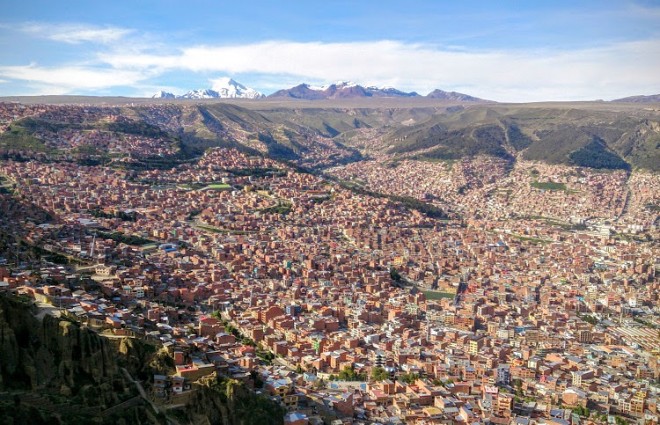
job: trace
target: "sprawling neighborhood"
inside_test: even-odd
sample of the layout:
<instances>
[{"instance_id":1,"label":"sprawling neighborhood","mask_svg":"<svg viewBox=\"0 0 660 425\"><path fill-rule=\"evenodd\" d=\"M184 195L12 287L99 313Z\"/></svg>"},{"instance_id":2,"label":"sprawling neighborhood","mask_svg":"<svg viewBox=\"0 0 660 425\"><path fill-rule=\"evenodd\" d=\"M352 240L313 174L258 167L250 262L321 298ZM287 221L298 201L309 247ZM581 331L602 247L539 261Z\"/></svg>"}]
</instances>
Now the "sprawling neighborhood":
<instances>
[{"instance_id":1,"label":"sprawling neighborhood","mask_svg":"<svg viewBox=\"0 0 660 425\"><path fill-rule=\"evenodd\" d=\"M118 156L109 166L8 156L0 165L0 230L13 235L0 262L0 290L28 296L54 314L72 317L103 335L144 339L165 346L176 368L169 375L155 375L149 385L149 399L162 406L183 404L196 390L196 381L214 374L238 380L286 407L286 424L551 424L602 423L659 424L660 418L660 283L658 279L660 176L650 172L604 171L521 160L508 172L502 160L483 156L451 162L366 160L330 168L327 174L313 174L272 159L231 148L209 148L198 161L138 171L121 165L135 156L166 157L176 150L156 135L115 138L100 130L64 135L73 147L92 144ZM44 107L1 104L0 123L18 119ZM439 216L378 193L392 195L431 205L447 214Z\"/></svg>"}]
</instances>

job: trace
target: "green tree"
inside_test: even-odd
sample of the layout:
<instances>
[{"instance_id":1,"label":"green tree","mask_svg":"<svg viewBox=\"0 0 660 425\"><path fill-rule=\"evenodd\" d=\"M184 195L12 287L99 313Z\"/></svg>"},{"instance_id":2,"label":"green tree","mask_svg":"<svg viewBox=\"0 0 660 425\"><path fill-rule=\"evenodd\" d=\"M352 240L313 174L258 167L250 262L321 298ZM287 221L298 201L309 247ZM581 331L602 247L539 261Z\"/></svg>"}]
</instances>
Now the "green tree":
<instances>
[{"instance_id":1,"label":"green tree","mask_svg":"<svg viewBox=\"0 0 660 425\"><path fill-rule=\"evenodd\" d=\"M399 376L399 381L409 384L413 384L418 378L419 380L419 375L415 373L410 372L410 373L403 374Z\"/></svg>"},{"instance_id":2,"label":"green tree","mask_svg":"<svg viewBox=\"0 0 660 425\"><path fill-rule=\"evenodd\" d=\"M523 385L522 380L518 379L514 379L513 382L516 396L521 397L523 394L522 383Z\"/></svg>"},{"instance_id":3,"label":"green tree","mask_svg":"<svg viewBox=\"0 0 660 425\"><path fill-rule=\"evenodd\" d=\"M396 282L400 282L402 278L400 274L396 268L392 267L390 269L390 276L392 280Z\"/></svg>"},{"instance_id":4,"label":"green tree","mask_svg":"<svg viewBox=\"0 0 660 425\"><path fill-rule=\"evenodd\" d=\"M573 413L574 413L582 417L589 417L591 412L590 411L588 408L580 405L572 409Z\"/></svg>"},{"instance_id":5,"label":"green tree","mask_svg":"<svg viewBox=\"0 0 660 425\"><path fill-rule=\"evenodd\" d=\"M343 370L339 372L338 376L338 380L347 381L361 381L366 380L366 375L357 373L352 367L346 366Z\"/></svg>"},{"instance_id":6,"label":"green tree","mask_svg":"<svg viewBox=\"0 0 660 425\"><path fill-rule=\"evenodd\" d=\"M388 373L384 368L380 367L376 367L371 370L371 376L372 380L379 382L389 378L389 374Z\"/></svg>"}]
</instances>

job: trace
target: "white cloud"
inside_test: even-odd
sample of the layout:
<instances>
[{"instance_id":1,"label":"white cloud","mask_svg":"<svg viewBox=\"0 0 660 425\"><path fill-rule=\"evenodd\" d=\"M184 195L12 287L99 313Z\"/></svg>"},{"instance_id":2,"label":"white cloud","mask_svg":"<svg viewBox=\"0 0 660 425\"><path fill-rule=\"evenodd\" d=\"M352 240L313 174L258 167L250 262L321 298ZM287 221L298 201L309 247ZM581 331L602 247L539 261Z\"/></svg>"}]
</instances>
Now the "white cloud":
<instances>
[{"instance_id":1,"label":"white cloud","mask_svg":"<svg viewBox=\"0 0 660 425\"><path fill-rule=\"evenodd\" d=\"M334 43L316 42L271 41L234 45L203 45L178 47L144 41L144 35L125 28L71 24L48 25L31 23L19 27L24 32L70 44L88 42L100 45L84 52L80 62L47 67L34 65L15 66L0 66L0 82L22 82L26 85L70 93L110 89L117 87L132 87L132 93L146 93L161 87L151 78L167 74L178 78L180 73L202 74L200 80L208 80L214 74L230 75L242 83L267 93L304 82L322 84L340 80L350 80L365 85L392 86L404 90L425 94L435 89L454 90L489 99L518 102L523 101L609 99L637 94L654 94L660 92L660 39L613 44L596 48L572 50L551 49L539 50L470 50L384 40L379 41Z\"/></svg>"},{"instance_id":2,"label":"white cloud","mask_svg":"<svg viewBox=\"0 0 660 425\"><path fill-rule=\"evenodd\" d=\"M26 33L56 41L71 44L78 44L86 42L101 44L109 44L117 42L135 31L124 28L110 26L100 27L81 24L53 24L27 23L19 27L20 30Z\"/></svg>"},{"instance_id":3,"label":"white cloud","mask_svg":"<svg viewBox=\"0 0 660 425\"><path fill-rule=\"evenodd\" d=\"M448 50L427 45L387 41L339 43L271 41L241 45L223 46L198 46L181 48L177 54L165 55L140 55L117 53L99 54L99 60L119 70L146 71L161 73L166 71L221 72L231 74L255 74L263 76L263 88L272 86L272 76L296 77L301 82L326 82L338 80L352 80L365 85L391 85L404 90L414 90L424 94L436 88L464 91L477 96L503 101L576 100L619 97L637 93L655 93L660 91L660 39L616 44L602 47L569 51L555 50L523 51L466 51ZM241 81L252 87L262 88L260 81Z\"/></svg>"},{"instance_id":4,"label":"white cloud","mask_svg":"<svg viewBox=\"0 0 660 425\"><path fill-rule=\"evenodd\" d=\"M119 86L132 86L148 78L147 74L134 71L110 69L103 69L75 66L51 67L42 67L32 64L25 66L0 66L0 77L19 81L46 89L51 88L58 93L50 94L60 94L82 90L94 90Z\"/></svg>"}]
</instances>

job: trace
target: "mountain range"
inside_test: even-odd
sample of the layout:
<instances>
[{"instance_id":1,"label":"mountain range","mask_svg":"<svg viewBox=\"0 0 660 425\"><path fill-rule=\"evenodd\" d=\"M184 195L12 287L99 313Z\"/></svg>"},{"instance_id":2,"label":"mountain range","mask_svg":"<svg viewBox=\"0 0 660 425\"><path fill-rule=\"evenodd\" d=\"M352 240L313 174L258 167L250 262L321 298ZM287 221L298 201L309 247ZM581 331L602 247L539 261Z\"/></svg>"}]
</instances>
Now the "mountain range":
<instances>
[{"instance_id":1,"label":"mountain range","mask_svg":"<svg viewBox=\"0 0 660 425\"><path fill-rule=\"evenodd\" d=\"M287 98L311 100L326 99L360 98L365 97L419 97L420 95L415 92L404 92L391 87L375 87L377 86L364 87L355 83L342 81L326 86L317 87L307 84L303 84L287 89L280 90L268 96L270 98Z\"/></svg>"},{"instance_id":2,"label":"mountain range","mask_svg":"<svg viewBox=\"0 0 660 425\"><path fill-rule=\"evenodd\" d=\"M184 94L178 95L162 90L150 97L154 99L287 99L314 100L337 99L376 98L423 98L458 102L479 103L492 103L495 101L487 100L459 92L436 89L424 96L414 92L405 92L392 87L363 86L352 82L342 81L323 86L316 86L305 83L289 88L279 90L267 96L228 77L213 80L213 88L191 90ZM655 95L648 95L632 96L613 100L610 102L625 103L660 103L660 94Z\"/></svg>"},{"instance_id":3,"label":"mountain range","mask_svg":"<svg viewBox=\"0 0 660 425\"><path fill-rule=\"evenodd\" d=\"M405 92L392 87L363 86L352 82L341 81L325 86L315 86L308 84L302 84L286 89L278 90L267 97L253 89L247 87L230 78L216 80L213 89L203 89L193 90L181 95L176 95L170 92L160 91L151 97L157 99L212 99L233 98L256 99L266 98L277 99L292 99L311 100L365 98L423 98L416 92ZM489 102L482 99L462 93L445 91L437 89L425 96L429 98L465 102Z\"/></svg>"}]
</instances>

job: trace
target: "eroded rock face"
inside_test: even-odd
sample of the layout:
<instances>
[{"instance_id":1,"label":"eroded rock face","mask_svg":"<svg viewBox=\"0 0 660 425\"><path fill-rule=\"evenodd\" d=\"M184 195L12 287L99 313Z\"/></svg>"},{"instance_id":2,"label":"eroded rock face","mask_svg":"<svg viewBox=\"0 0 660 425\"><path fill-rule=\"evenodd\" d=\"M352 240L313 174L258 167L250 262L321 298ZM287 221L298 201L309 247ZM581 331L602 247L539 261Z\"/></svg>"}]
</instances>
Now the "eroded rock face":
<instances>
[{"instance_id":1,"label":"eroded rock face","mask_svg":"<svg viewBox=\"0 0 660 425\"><path fill-rule=\"evenodd\" d=\"M265 424L274 425L283 424L285 410L265 396L256 395L242 383L232 379L219 377L214 374L203 378L198 381L197 389L186 408L186 412L192 423L199 424L210 424L233 425Z\"/></svg>"},{"instance_id":2,"label":"eroded rock face","mask_svg":"<svg viewBox=\"0 0 660 425\"><path fill-rule=\"evenodd\" d=\"M0 355L3 360L0 366L0 388L15 388L35 390L41 388L66 386L72 389L88 384L99 384L112 378L117 372L117 366L113 360L113 348L109 341L92 331L72 322L47 315L41 320L34 316L34 309L21 301L5 297L0 297Z\"/></svg>"},{"instance_id":3,"label":"eroded rock face","mask_svg":"<svg viewBox=\"0 0 660 425\"><path fill-rule=\"evenodd\" d=\"M0 398L0 417L7 416L10 423L30 423L39 424L62 423L63 415L77 423L142 423L161 423L159 419L150 420L144 403L138 403L132 407L107 415L104 411L138 395L135 384L127 379L120 368L125 366L131 374L141 372L145 377L150 371L138 369L138 365L148 364L148 352L139 341L131 341L124 344L126 348L120 353L117 346L124 340L110 340L71 320L38 313L31 301L12 296L0 295L0 391L11 390L15 395L15 402Z\"/></svg>"},{"instance_id":4,"label":"eroded rock face","mask_svg":"<svg viewBox=\"0 0 660 425\"><path fill-rule=\"evenodd\" d=\"M143 400L132 407L115 411L111 414L104 413L130 399L139 398L135 383L122 372L122 368L147 387L154 373L166 374L172 372L173 364L167 352L141 340L128 338L108 339L87 328L67 319L46 315L41 319L36 316L38 312L30 301L11 296L0 295L0 392L10 390L18 395L15 401L0 398L0 417L7 416L11 423L52 424L63 423L63 415L77 423L120 424L161 424L168 423L164 415L154 415ZM284 410L264 396L256 396L243 384L233 380L218 377L214 374L199 382L195 394L181 412L189 419L187 423L237 425L283 423Z\"/></svg>"}]
</instances>

